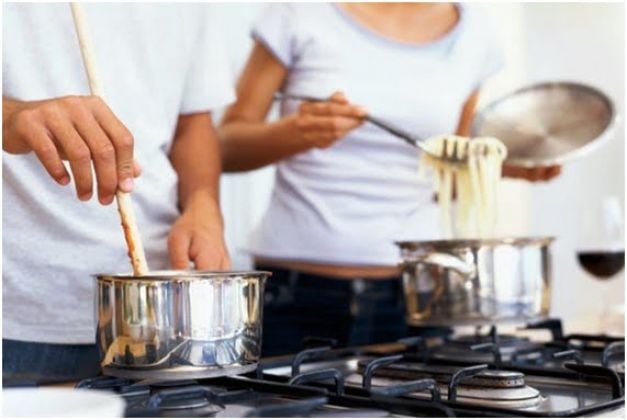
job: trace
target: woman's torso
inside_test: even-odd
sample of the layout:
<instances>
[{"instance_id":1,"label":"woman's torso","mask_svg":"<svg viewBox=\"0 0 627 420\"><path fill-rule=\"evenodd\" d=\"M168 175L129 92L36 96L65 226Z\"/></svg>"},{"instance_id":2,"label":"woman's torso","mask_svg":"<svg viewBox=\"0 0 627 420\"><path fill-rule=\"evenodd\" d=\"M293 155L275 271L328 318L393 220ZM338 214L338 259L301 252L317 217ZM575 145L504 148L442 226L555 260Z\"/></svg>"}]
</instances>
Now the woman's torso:
<instances>
[{"instance_id":1,"label":"woman's torso","mask_svg":"<svg viewBox=\"0 0 627 420\"><path fill-rule=\"evenodd\" d=\"M390 272L396 264L399 255L393 241L437 238L439 234L439 220L433 200L430 180L418 180L418 151L375 127L366 123L328 149L312 149L277 164L276 181L269 209L254 234L251 250L258 260L279 262L314 269L319 266L363 271L364 275L384 267ZM476 27L476 13L467 6L460 6L458 23L438 40L421 45L402 43L379 35L359 23L346 11L334 4L275 5L275 17L262 17L253 34L279 57L287 58L288 75L283 92L323 97L341 89L352 102L365 106L369 112L422 138L455 131L464 102L477 87L485 72L485 41ZM298 108L299 102L287 100L281 103L281 115L293 113ZM268 32L267 26L285 18L283 33Z\"/></svg>"}]
</instances>

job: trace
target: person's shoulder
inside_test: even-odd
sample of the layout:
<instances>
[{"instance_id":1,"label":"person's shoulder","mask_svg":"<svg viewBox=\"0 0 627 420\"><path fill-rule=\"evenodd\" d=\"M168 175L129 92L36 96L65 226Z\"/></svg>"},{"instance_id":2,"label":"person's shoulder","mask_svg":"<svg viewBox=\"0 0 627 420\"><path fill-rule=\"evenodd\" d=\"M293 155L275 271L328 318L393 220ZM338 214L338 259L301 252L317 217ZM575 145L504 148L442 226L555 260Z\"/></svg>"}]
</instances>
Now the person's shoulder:
<instances>
[{"instance_id":1,"label":"person's shoulder","mask_svg":"<svg viewBox=\"0 0 627 420\"><path fill-rule=\"evenodd\" d=\"M271 3L266 6L264 12L267 14L274 14L274 13L282 15L287 18L298 20L305 20L318 17L322 13L328 8L328 4L324 3L297 3L292 2L290 3Z\"/></svg>"},{"instance_id":2,"label":"person's shoulder","mask_svg":"<svg viewBox=\"0 0 627 420\"><path fill-rule=\"evenodd\" d=\"M473 3L464 3L460 5L466 27L470 31L475 31L480 34L491 34L494 30L494 25L491 13L486 9L484 5Z\"/></svg>"}]
</instances>

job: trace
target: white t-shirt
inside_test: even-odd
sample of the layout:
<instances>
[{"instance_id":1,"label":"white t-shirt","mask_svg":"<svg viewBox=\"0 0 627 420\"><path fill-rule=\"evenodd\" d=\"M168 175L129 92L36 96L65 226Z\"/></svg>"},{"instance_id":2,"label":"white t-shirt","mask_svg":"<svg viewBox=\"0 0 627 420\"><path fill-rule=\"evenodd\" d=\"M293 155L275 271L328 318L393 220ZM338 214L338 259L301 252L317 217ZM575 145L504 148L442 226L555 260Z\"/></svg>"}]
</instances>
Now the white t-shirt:
<instances>
[{"instance_id":1,"label":"white t-shirt","mask_svg":"<svg viewBox=\"0 0 627 420\"><path fill-rule=\"evenodd\" d=\"M463 104L485 79L500 67L502 58L482 11L473 5L459 5L460 17L458 24L441 39L424 45L402 43L381 36L361 25L336 4L272 4L254 25L253 34L290 72L283 89L287 93L324 97L341 89L352 102L365 106L370 113L423 138L439 134L453 133L458 124ZM275 185L269 208L252 237L251 253L261 257L354 265L395 265L400 255L393 241L438 238L439 222L431 182L418 180L418 158L416 149L367 123L327 149L312 149L277 164ZM281 115L293 113L300 103L286 99L281 105Z\"/></svg>"},{"instance_id":2,"label":"white t-shirt","mask_svg":"<svg viewBox=\"0 0 627 420\"><path fill-rule=\"evenodd\" d=\"M88 4L84 7L108 104L134 135L136 157L144 169L136 184L132 199L150 268L157 269L168 267L167 234L179 212L177 208L177 177L168 156L179 114L208 111L231 102L234 96L222 43L208 5L140 4ZM130 272L130 266L115 204L104 208L94 199L85 204L75 197L74 185L59 187L49 176L33 154L15 156L3 152L3 337L18 340L57 343L91 343L95 337L93 273ZM68 4L4 4L3 95L21 100L38 100L73 94L89 94L88 86Z\"/></svg>"}]
</instances>

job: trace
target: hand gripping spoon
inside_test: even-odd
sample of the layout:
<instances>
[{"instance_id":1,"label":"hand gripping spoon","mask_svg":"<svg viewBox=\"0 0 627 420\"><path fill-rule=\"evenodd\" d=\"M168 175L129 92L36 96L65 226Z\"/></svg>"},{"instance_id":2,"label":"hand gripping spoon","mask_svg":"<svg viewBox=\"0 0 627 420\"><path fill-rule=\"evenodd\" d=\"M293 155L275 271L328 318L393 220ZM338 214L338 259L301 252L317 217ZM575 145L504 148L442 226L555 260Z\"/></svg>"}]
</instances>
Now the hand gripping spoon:
<instances>
[{"instance_id":1,"label":"hand gripping spoon","mask_svg":"<svg viewBox=\"0 0 627 420\"><path fill-rule=\"evenodd\" d=\"M390 124L377 117L367 114L363 119L411 145L419 148L433 158L453 164L466 164L468 160L468 148L467 143L461 147L465 149L458 151L458 142L451 138L444 137L443 152L441 156L426 146L426 140L420 138L408 133L401 129ZM325 102L330 99L313 97L305 95L289 94L284 94L276 93L273 99L278 100L286 99L313 102ZM452 140L451 153L445 153L449 149L446 144Z\"/></svg>"},{"instance_id":2,"label":"hand gripping spoon","mask_svg":"<svg viewBox=\"0 0 627 420\"><path fill-rule=\"evenodd\" d=\"M138 228L136 222L131 200L129 194L118 190L116 193L116 199L118 210L120 216L129 255L135 276L140 276L149 272L145 255ZM91 94L100 97L104 99L103 89L99 75L97 71L92 44L88 33L85 15L84 11L80 3L70 3L74 25L77 34L83 61L89 84Z\"/></svg>"}]
</instances>

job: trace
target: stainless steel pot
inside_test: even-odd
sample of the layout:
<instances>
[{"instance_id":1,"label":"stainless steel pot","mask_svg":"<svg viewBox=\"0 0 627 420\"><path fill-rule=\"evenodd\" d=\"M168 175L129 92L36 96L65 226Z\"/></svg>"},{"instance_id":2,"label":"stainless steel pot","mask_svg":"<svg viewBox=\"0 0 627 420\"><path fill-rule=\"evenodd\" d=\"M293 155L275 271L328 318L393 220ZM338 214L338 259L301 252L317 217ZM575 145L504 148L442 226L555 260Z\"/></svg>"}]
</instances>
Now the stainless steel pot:
<instances>
[{"instance_id":1,"label":"stainless steel pot","mask_svg":"<svg viewBox=\"0 0 627 420\"><path fill-rule=\"evenodd\" d=\"M103 372L108 375L138 379L183 379L240 374L254 370L260 356L262 320L262 300L264 283L270 272L220 272L162 271L143 276L97 274L96 314L97 324L97 343L101 351Z\"/></svg>"},{"instance_id":2,"label":"stainless steel pot","mask_svg":"<svg viewBox=\"0 0 627 420\"><path fill-rule=\"evenodd\" d=\"M401 265L408 323L415 326L424 325L438 325L491 324L512 321L517 322L537 319L548 316L550 301L550 245L554 238L539 237L535 238L514 238L470 240L407 241L398 243L403 261Z\"/></svg>"}]
</instances>

